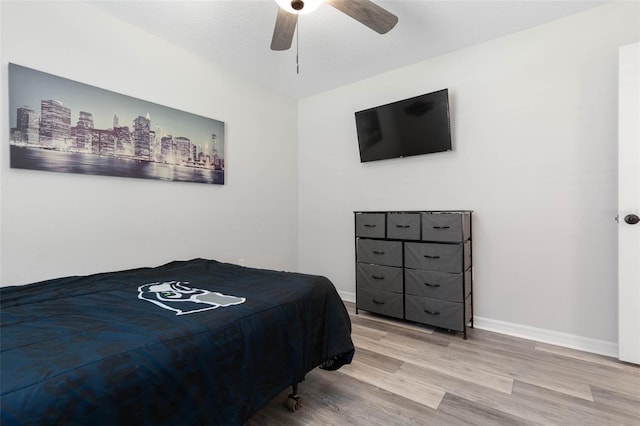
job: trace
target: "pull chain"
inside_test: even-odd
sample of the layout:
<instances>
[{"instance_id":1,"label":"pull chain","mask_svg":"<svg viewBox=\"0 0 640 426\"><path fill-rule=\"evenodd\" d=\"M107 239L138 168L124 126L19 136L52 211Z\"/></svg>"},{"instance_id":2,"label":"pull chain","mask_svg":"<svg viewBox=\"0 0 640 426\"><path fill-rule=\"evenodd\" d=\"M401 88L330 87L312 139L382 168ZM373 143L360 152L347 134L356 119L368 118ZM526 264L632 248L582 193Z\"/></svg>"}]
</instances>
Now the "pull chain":
<instances>
[{"instance_id":1,"label":"pull chain","mask_svg":"<svg viewBox=\"0 0 640 426\"><path fill-rule=\"evenodd\" d=\"M300 21L299 16L298 14L298 19L296 31L296 71L299 76L299 37Z\"/></svg>"}]
</instances>

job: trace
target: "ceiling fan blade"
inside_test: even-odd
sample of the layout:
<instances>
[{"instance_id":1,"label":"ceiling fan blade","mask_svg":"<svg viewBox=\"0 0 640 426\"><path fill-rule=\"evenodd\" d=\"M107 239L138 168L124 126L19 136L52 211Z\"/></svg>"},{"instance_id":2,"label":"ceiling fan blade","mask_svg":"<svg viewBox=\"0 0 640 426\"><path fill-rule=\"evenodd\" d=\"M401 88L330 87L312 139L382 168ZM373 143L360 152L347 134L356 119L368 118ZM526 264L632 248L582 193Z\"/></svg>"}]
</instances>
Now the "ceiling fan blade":
<instances>
[{"instance_id":1,"label":"ceiling fan blade","mask_svg":"<svg viewBox=\"0 0 640 426\"><path fill-rule=\"evenodd\" d=\"M289 49L291 46L296 27L297 25L298 15L290 13L279 7L271 45L272 50L280 51Z\"/></svg>"},{"instance_id":2,"label":"ceiling fan blade","mask_svg":"<svg viewBox=\"0 0 640 426\"><path fill-rule=\"evenodd\" d=\"M372 2L368 0L326 0L327 3L349 16L380 34L385 34L395 26L398 21L398 17Z\"/></svg>"}]
</instances>

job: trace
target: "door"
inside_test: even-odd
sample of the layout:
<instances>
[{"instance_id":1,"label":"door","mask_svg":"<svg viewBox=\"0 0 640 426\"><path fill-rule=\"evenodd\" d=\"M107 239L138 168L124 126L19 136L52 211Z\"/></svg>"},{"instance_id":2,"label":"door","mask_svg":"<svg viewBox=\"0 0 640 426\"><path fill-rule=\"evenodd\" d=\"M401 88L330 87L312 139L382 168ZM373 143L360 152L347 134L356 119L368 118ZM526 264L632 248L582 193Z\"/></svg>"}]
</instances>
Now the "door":
<instances>
[{"instance_id":1,"label":"door","mask_svg":"<svg viewBox=\"0 0 640 426\"><path fill-rule=\"evenodd\" d=\"M619 304L618 343L619 360L640 364L640 223L638 223L640 214L640 55L640 43L620 47L619 64L619 107L618 162L618 295Z\"/></svg>"}]
</instances>

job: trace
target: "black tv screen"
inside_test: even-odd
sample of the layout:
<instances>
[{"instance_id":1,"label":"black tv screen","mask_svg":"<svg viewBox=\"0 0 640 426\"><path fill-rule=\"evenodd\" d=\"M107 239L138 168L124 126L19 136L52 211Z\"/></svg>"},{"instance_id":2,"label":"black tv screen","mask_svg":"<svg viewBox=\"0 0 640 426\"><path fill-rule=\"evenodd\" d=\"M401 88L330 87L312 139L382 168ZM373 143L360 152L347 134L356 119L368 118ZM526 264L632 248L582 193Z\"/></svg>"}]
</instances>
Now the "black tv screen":
<instances>
[{"instance_id":1,"label":"black tv screen","mask_svg":"<svg viewBox=\"0 0 640 426\"><path fill-rule=\"evenodd\" d=\"M387 104L361 111L355 113L356 125L361 162L365 162L439 152L451 151L450 121L448 95L448 88L438 91Z\"/></svg>"}]
</instances>

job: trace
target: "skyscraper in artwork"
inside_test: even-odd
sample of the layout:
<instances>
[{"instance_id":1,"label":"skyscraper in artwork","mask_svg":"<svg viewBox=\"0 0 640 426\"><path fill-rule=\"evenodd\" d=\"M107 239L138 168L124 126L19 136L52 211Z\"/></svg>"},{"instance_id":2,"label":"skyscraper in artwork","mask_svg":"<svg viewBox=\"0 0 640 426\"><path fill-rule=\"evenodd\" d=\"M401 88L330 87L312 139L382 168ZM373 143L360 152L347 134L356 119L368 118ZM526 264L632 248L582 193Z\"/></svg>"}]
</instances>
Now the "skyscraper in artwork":
<instances>
[{"instance_id":1,"label":"skyscraper in artwork","mask_svg":"<svg viewBox=\"0 0 640 426\"><path fill-rule=\"evenodd\" d=\"M41 107L40 130L40 145L60 148L65 146L66 142L70 140L71 136L71 112L70 108L64 106L61 102L54 100L41 100Z\"/></svg>"},{"instance_id":2,"label":"skyscraper in artwork","mask_svg":"<svg viewBox=\"0 0 640 426\"><path fill-rule=\"evenodd\" d=\"M140 116L135 119L133 125L132 139L134 150L134 155L139 158L149 158L150 154L150 120L147 113L147 117Z\"/></svg>"},{"instance_id":3,"label":"skyscraper in artwork","mask_svg":"<svg viewBox=\"0 0 640 426\"><path fill-rule=\"evenodd\" d=\"M17 128L20 142L28 144L38 144L39 138L40 115L32 109L27 107L22 107L17 109Z\"/></svg>"}]
</instances>

